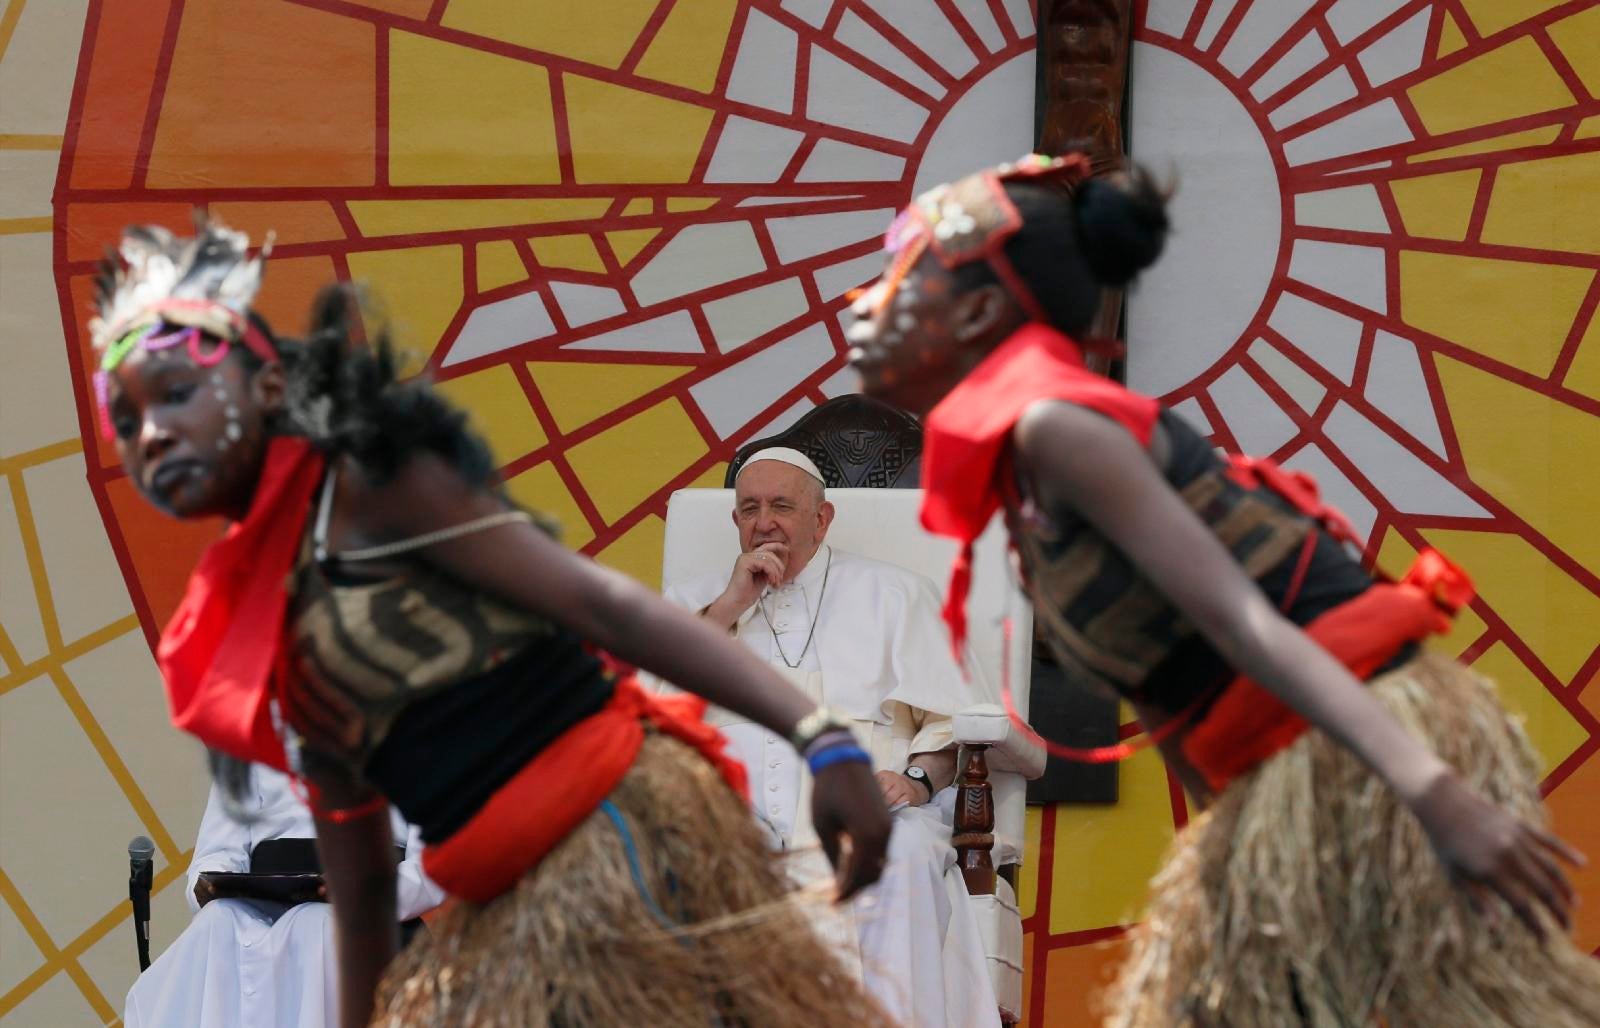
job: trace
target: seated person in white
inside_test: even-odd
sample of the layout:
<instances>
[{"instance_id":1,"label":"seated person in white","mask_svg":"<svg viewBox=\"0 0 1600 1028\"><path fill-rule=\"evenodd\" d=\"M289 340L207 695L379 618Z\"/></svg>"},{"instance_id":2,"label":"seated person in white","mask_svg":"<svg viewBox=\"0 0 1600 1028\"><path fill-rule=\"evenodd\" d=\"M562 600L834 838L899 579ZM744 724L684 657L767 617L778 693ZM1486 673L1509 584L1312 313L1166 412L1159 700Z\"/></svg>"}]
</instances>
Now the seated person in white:
<instances>
[{"instance_id":1,"label":"seated person in white","mask_svg":"<svg viewBox=\"0 0 1600 1028\"><path fill-rule=\"evenodd\" d=\"M889 1013L910 1028L972 1028L998 1024L997 1007L977 926L949 839L957 755L950 715L971 703L973 693L950 654L935 589L926 579L897 566L834 549L824 542L834 513L815 465L797 450L771 447L755 454L738 472L733 515L742 549L732 566L668 588L667 597L726 628L801 689L851 719L872 760L895 821L886 874L855 903L852 917L864 982ZM795 877L805 880L827 874L809 824L808 782L801 757L780 737L720 709L707 715L728 736L732 753L748 767L754 813L770 828L776 845L801 851Z\"/></svg>"},{"instance_id":2,"label":"seated person in white","mask_svg":"<svg viewBox=\"0 0 1600 1028\"><path fill-rule=\"evenodd\" d=\"M334 1028L338 1024L337 979L329 904L319 902L286 903L260 899L222 898L198 876L205 871L250 872L258 845L275 840L311 840L315 834L312 817L283 774L254 765L243 806L253 821L241 822L229 815L219 787L214 784L203 817L187 879L188 899L195 916L175 942L139 977L127 996L123 1023L129 1028ZM398 863L398 911L401 921L411 920L441 903L445 894L421 873L421 839L391 810L395 839L409 839L403 860ZM299 848L291 844L267 848L281 851Z\"/></svg>"}]
</instances>

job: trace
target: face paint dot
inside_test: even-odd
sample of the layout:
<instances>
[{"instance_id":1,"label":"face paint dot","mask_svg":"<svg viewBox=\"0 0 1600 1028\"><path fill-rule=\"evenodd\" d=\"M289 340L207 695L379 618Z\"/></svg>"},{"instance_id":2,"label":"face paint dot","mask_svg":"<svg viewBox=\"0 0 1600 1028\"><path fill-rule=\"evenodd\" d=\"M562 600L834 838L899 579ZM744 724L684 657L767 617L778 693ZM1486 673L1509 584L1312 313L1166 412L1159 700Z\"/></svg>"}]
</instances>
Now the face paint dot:
<instances>
[{"instance_id":1,"label":"face paint dot","mask_svg":"<svg viewBox=\"0 0 1600 1028\"><path fill-rule=\"evenodd\" d=\"M226 439L218 439L216 443L216 447L219 452L227 450L230 444Z\"/></svg>"},{"instance_id":2,"label":"face paint dot","mask_svg":"<svg viewBox=\"0 0 1600 1028\"><path fill-rule=\"evenodd\" d=\"M916 321L911 314L903 310L896 314L895 323L895 328L901 332L911 331Z\"/></svg>"},{"instance_id":3,"label":"face paint dot","mask_svg":"<svg viewBox=\"0 0 1600 1028\"><path fill-rule=\"evenodd\" d=\"M240 416L240 410L236 405L229 403L225 409L225 416L231 420L237 420Z\"/></svg>"},{"instance_id":4,"label":"face paint dot","mask_svg":"<svg viewBox=\"0 0 1600 1028\"><path fill-rule=\"evenodd\" d=\"M243 432L241 425L236 421L229 421L225 427L225 434L230 441L236 442L242 438Z\"/></svg>"},{"instance_id":5,"label":"face paint dot","mask_svg":"<svg viewBox=\"0 0 1600 1028\"><path fill-rule=\"evenodd\" d=\"M211 382L220 389L225 385L225 380L220 370L218 371L213 371L211 375Z\"/></svg>"}]
</instances>

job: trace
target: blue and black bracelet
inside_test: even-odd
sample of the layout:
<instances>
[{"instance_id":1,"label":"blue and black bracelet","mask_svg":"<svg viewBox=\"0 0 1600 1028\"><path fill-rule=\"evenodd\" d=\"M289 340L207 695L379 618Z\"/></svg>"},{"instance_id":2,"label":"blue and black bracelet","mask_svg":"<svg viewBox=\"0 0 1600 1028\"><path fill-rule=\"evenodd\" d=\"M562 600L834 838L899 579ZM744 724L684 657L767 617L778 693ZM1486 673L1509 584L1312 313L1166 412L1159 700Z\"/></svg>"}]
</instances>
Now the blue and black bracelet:
<instances>
[{"instance_id":1,"label":"blue and black bracelet","mask_svg":"<svg viewBox=\"0 0 1600 1028\"><path fill-rule=\"evenodd\" d=\"M838 763L855 762L871 765L871 759L868 753L853 741L843 741L837 744L825 747L805 757L813 777L822 770Z\"/></svg>"}]
</instances>

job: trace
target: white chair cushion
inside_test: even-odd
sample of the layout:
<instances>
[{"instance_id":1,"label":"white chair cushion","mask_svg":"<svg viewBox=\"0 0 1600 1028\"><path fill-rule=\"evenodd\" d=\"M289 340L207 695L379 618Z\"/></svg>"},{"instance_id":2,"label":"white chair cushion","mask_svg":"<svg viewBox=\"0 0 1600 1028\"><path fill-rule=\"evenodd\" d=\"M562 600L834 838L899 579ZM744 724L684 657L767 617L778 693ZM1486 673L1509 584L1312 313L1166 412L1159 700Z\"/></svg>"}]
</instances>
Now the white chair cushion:
<instances>
[{"instance_id":1,"label":"white chair cushion","mask_svg":"<svg viewBox=\"0 0 1600 1028\"><path fill-rule=\"evenodd\" d=\"M980 704L963 709L953 717L954 738L960 743L987 745L986 759L991 772L1014 772L1030 779L1040 777L1045 770L1046 754L1042 746L1023 735L999 704Z\"/></svg>"}]
</instances>

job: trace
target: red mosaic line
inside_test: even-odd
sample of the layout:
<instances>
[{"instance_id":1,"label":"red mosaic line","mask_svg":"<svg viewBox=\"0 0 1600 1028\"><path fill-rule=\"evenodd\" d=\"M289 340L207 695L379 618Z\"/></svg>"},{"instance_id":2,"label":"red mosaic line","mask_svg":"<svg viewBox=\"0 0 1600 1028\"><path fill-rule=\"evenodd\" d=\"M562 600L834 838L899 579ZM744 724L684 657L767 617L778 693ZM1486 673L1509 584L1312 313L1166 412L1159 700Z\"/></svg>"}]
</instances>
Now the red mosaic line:
<instances>
[{"instance_id":1,"label":"red mosaic line","mask_svg":"<svg viewBox=\"0 0 1600 1028\"><path fill-rule=\"evenodd\" d=\"M619 70L627 74L636 74L638 66L670 15L676 8L678 0L658 0L657 6L641 30L634 43L619 66Z\"/></svg>"},{"instance_id":2,"label":"red mosaic line","mask_svg":"<svg viewBox=\"0 0 1600 1028\"><path fill-rule=\"evenodd\" d=\"M1220 56L1230 43L1239 26L1252 7L1254 0L1239 0L1227 14L1206 51L1218 56L1220 64Z\"/></svg>"},{"instance_id":3,"label":"red mosaic line","mask_svg":"<svg viewBox=\"0 0 1600 1028\"><path fill-rule=\"evenodd\" d=\"M517 362L512 367L527 400L551 445L550 462L575 502L592 531L598 534L606 526L603 518L565 456L571 445L562 435L550 411L525 364Z\"/></svg>"},{"instance_id":4,"label":"red mosaic line","mask_svg":"<svg viewBox=\"0 0 1600 1028\"><path fill-rule=\"evenodd\" d=\"M1459 0L1439 0L1440 4L1452 14L1455 22L1463 37L1469 45L1479 42L1482 38L1474 23L1465 10ZM1434 59L1439 59L1436 54Z\"/></svg>"},{"instance_id":5,"label":"red mosaic line","mask_svg":"<svg viewBox=\"0 0 1600 1028\"><path fill-rule=\"evenodd\" d=\"M1591 93L1583 79L1578 74L1565 54L1554 42L1546 27L1541 27L1531 35L1544 55L1575 99L1579 102L1595 99L1595 95Z\"/></svg>"},{"instance_id":6,"label":"red mosaic line","mask_svg":"<svg viewBox=\"0 0 1600 1028\"><path fill-rule=\"evenodd\" d=\"M1004 6L1004 0L987 0L987 7L1002 35L1002 47L1006 48L1018 41L1019 37L1017 30ZM1148 0L1137 0L1138 4L1143 5Z\"/></svg>"},{"instance_id":7,"label":"red mosaic line","mask_svg":"<svg viewBox=\"0 0 1600 1028\"><path fill-rule=\"evenodd\" d=\"M427 20L432 23L437 24L441 23L445 12L451 0L434 0L429 14Z\"/></svg>"},{"instance_id":8,"label":"red mosaic line","mask_svg":"<svg viewBox=\"0 0 1600 1028\"><path fill-rule=\"evenodd\" d=\"M727 112L805 132L811 132L849 142L876 141L863 143L884 148L888 141L872 135L792 115L784 116L756 106L722 98L711 98L688 87L638 76L577 59L439 25L419 23L374 8L354 7L340 0L283 0L298 5L390 26L397 25L413 33L438 41L545 67L553 73L575 74L609 84L699 107L709 107L713 102ZM909 150L901 146L897 153L909 157Z\"/></svg>"},{"instance_id":9,"label":"red mosaic line","mask_svg":"<svg viewBox=\"0 0 1600 1028\"><path fill-rule=\"evenodd\" d=\"M1338 0L1316 0L1307 11L1270 44L1256 60L1237 77L1249 89L1268 71L1274 67L1305 38L1316 34L1324 27L1323 18L1326 11ZM1429 0L1411 0L1417 3L1425 3ZM1324 48L1332 50L1325 41Z\"/></svg>"},{"instance_id":10,"label":"red mosaic line","mask_svg":"<svg viewBox=\"0 0 1600 1028\"><path fill-rule=\"evenodd\" d=\"M157 59L157 68L138 150L134 158L134 184L139 187L145 184L151 155L164 100L186 0L172 0Z\"/></svg>"},{"instance_id":11,"label":"red mosaic line","mask_svg":"<svg viewBox=\"0 0 1600 1028\"><path fill-rule=\"evenodd\" d=\"M1034 935L1028 979L1031 987L1025 1001L1029 1028L1044 1028L1044 996L1047 984L1049 925L1053 888L1053 877L1050 873L1053 867L1057 806L1051 803L1040 808L1039 866L1035 876L1035 896L1034 913L1023 920L1024 931Z\"/></svg>"},{"instance_id":12,"label":"red mosaic line","mask_svg":"<svg viewBox=\"0 0 1600 1028\"><path fill-rule=\"evenodd\" d=\"M1489 249L1482 246L1482 233L1498 172L1498 167L1489 167L1484 170L1479 180L1477 192L1469 219L1465 240L1465 244L1476 244L1483 249Z\"/></svg>"},{"instance_id":13,"label":"red mosaic line","mask_svg":"<svg viewBox=\"0 0 1600 1028\"><path fill-rule=\"evenodd\" d=\"M948 91L954 89L958 80L938 59L924 51L876 10L861 0L843 0L837 5L842 11L846 10L858 18ZM879 68L879 75L886 74Z\"/></svg>"},{"instance_id":14,"label":"red mosaic line","mask_svg":"<svg viewBox=\"0 0 1600 1028\"><path fill-rule=\"evenodd\" d=\"M565 95L565 82L563 73L551 70L548 74L553 130L560 180L563 185L575 184L577 180L571 141L570 126Z\"/></svg>"},{"instance_id":15,"label":"red mosaic line","mask_svg":"<svg viewBox=\"0 0 1600 1028\"><path fill-rule=\"evenodd\" d=\"M1554 385L1562 384L1577 355L1579 347L1600 306L1600 274L1593 279L1579 308L1549 377L1549 381Z\"/></svg>"},{"instance_id":16,"label":"red mosaic line","mask_svg":"<svg viewBox=\"0 0 1600 1028\"><path fill-rule=\"evenodd\" d=\"M390 185L390 125L389 121L390 105L390 34L378 28L375 32L374 145L374 179L376 185L381 187Z\"/></svg>"},{"instance_id":17,"label":"red mosaic line","mask_svg":"<svg viewBox=\"0 0 1600 1028\"><path fill-rule=\"evenodd\" d=\"M1213 0L1198 0L1182 33L1181 40L1189 49L1196 49L1196 41L1210 11Z\"/></svg>"},{"instance_id":18,"label":"red mosaic line","mask_svg":"<svg viewBox=\"0 0 1600 1028\"><path fill-rule=\"evenodd\" d=\"M1427 64L1438 59L1441 43L1446 14L1446 5L1429 0L1432 9L1429 20L1429 24L1425 35L1422 56L1422 63Z\"/></svg>"},{"instance_id":19,"label":"red mosaic line","mask_svg":"<svg viewBox=\"0 0 1600 1028\"><path fill-rule=\"evenodd\" d=\"M940 11L980 64L988 57L988 51L975 29L955 6L954 0L935 0Z\"/></svg>"},{"instance_id":20,"label":"red mosaic line","mask_svg":"<svg viewBox=\"0 0 1600 1028\"><path fill-rule=\"evenodd\" d=\"M797 49L797 73L795 77L796 94L793 110L799 112L805 110L804 102L809 83L808 67L812 48L820 48L870 78L917 104L930 108L938 105L940 98L926 92L871 61L839 40L833 32L817 28L781 6L781 0L755 0L754 8L795 33L801 44Z\"/></svg>"}]
</instances>

